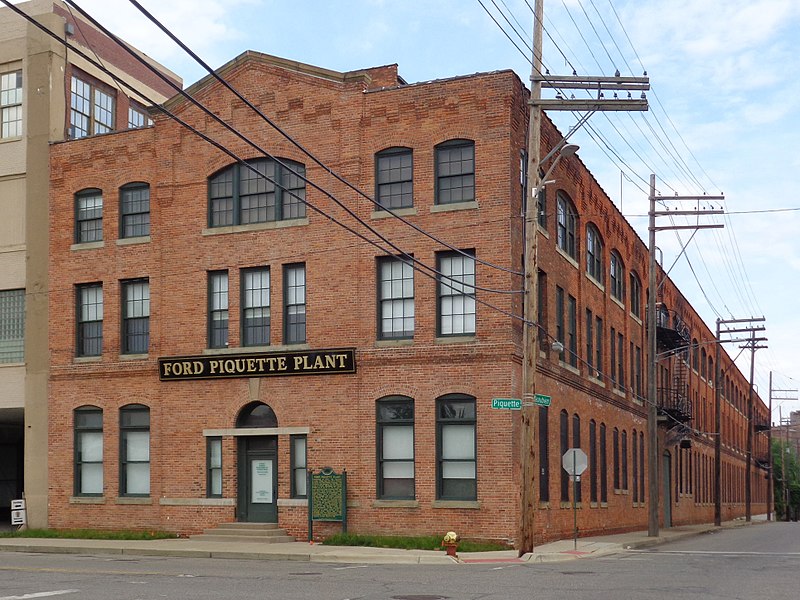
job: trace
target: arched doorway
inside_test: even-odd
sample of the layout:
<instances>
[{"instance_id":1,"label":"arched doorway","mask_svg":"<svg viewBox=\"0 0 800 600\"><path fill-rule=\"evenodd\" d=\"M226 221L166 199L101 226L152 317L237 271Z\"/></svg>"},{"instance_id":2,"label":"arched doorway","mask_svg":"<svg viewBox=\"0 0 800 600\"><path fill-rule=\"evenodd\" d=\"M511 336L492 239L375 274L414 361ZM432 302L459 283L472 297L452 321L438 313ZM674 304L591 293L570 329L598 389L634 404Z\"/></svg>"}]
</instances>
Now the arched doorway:
<instances>
[{"instance_id":1,"label":"arched doorway","mask_svg":"<svg viewBox=\"0 0 800 600\"><path fill-rule=\"evenodd\" d=\"M263 435L258 431L252 435L238 435L238 474L237 517L240 522L258 522L277 523L277 435ZM258 402L254 402L243 407L236 420L236 427L242 429L273 429L277 427L277 419L275 413L268 405Z\"/></svg>"}]
</instances>

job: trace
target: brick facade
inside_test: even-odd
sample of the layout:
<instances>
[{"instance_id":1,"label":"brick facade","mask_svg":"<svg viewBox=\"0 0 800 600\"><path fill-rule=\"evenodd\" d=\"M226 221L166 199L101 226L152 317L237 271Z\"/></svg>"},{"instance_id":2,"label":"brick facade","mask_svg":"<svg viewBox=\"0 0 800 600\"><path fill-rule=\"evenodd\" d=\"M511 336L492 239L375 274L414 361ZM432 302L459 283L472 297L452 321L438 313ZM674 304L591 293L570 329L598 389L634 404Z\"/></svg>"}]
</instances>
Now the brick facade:
<instances>
[{"instance_id":1,"label":"brick facade","mask_svg":"<svg viewBox=\"0 0 800 600\"><path fill-rule=\"evenodd\" d=\"M220 69L228 81L331 169L370 195L375 191L375 153L397 147L413 149L413 208L400 209L407 219L442 242L476 253L476 334L450 337L438 334L436 280L414 271L414 339L377 339L377 259L385 253L328 220L328 214L374 241L379 239L318 189L307 184L305 217L256 225L209 226L209 178L235 161L161 115L153 127L53 145L51 159L50 260L50 525L56 527L154 528L189 533L242 517L239 459L245 435L235 427L242 409L257 401L272 408L278 425L264 433L277 440L277 519L292 535L306 535L307 501L291 498L291 435L307 435L307 467L347 469L349 531L419 535L454 530L467 537L515 540L519 518L519 413L491 409L492 397L519 397L521 384L521 326L505 313L520 314L520 296L488 290L519 290L522 247L520 166L527 125L527 91L513 72L504 71L411 85L398 79L396 65L342 74L249 52ZM577 157L565 159L554 175L577 209L577 262L556 248L556 189L547 192L548 227L540 232L540 269L546 274L544 323L555 336L556 286L575 299L578 358L574 367L543 344L539 367L539 390L554 398L548 413L550 501L542 502L536 516L537 540L564 537L572 528L571 504L560 501L560 411L567 411L571 447L576 414L580 420L580 444L588 452L590 420L607 431L607 501L590 502L591 478L583 477L579 527L585 533L641 528L647 521L645 497L633 494L633 438L646 430L646 405L629 388L612 390L606 346L601 377L590 376L585 360L585 310L589 308L623 336L625 378L630 381L629 343L644 350L647 338L642 320L586 275L584 231L592 221L605 242L604 272L611 248L623 259L625 286L632 269L640 276L644 303L647 275L647 250ZM214 82L203 80L190 89L197 99L275 156L304 164L307 179L327 190L380 234L428 266L449 249L388 215L331 176ZM183 356L237 357L248 352L282 352L354 347L357 373L160 382L157 358ZM477 498L442 500L437 489L437 399L452 394L475 400ZM414 495L405 501L378 497L376 400L391 396L413 398ZM679 440L662 427L662 440L673 453L672 472L684 479L670 494L673 523L708 521L714 504L700 501L697 464L713 453L713 437L691 432L692 448L675 453ZM120 409L134 403L150 410L150 492L142 497L120 494ZM472 140L475 159L475 202L435 204L435 147L449 140ZM103 493L85 496L75 491L74 410L87 405L102 409ZM243 348L241 272L250 267L270 268L270 347ZM122 354L121 281L149 279L150 332L148 354ZM76 357L76 285L103 284L102 352L96 357ZM305 264L307 336L304 344L284 345L284 266ZM119 240L119 189L132 181L150 184L150 236ZM208 273L228 271L228 348L208 348ZM103 242L75 244L75 194L88 188L100 189L103 197ZM178 97L165 106L245 160L260 154ZM207 498L207 439L222 436L222 498ZM694 335L708 343L712 335L669 281L660 301L690 316ZM626 440L626 474L614 487L613 430ZM713 399L704 380L689 378L704 407ZM726 448L726 460L743 473L741 446ZM551 148L559 135L547 121L542 146ZM743 513L743 505L730 503L725 517ZM322 523L314 528L322 534L339 527ZM737 386L745 386L741 373L733 368Z\"/></svg>"}]
</instances>

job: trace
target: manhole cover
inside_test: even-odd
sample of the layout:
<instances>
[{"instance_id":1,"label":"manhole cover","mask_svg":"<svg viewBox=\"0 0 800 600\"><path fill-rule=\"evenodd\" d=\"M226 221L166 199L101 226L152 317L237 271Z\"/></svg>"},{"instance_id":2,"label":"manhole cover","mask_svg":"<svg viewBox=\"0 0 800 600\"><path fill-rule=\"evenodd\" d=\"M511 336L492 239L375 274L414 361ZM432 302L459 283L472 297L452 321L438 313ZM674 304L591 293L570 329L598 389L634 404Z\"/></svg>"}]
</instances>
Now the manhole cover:
<instances>
[{"instance_id":1,"label":"manhole cover","mask_svg":"<svg viewBox=\"0 0 800 600\"><path fill-rule=\"evenodd\" d=\"M392 596L390 600L447 600L448 597L439 595L402 595L398 596Z\"/></svg>"}]
</instances>

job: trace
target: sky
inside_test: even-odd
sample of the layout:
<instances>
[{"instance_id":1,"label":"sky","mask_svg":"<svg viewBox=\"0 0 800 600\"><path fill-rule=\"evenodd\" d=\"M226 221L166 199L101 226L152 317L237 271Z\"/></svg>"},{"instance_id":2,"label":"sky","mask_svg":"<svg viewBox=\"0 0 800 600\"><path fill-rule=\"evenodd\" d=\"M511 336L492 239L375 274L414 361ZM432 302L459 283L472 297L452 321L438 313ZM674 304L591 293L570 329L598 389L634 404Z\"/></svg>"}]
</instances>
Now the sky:
<instances>
[{"instance_id":1,"label":"sky","mask_svg":"<svg viewBox=\"0 0 800 600\"><path fill-rule=\"evenodd\" d=\"M795 45L800 36L800 3L796 0L544 0L544 65L553 74L610 75L649 75L648 113L596 113L569 141L580 145L579 156L639 234L646 241L649 175L656 173L657 189L664 197L725 194L725 203L702 203L726 209L723 217L704 216L700 223L724 223L724 229L657 233L657 244L674 281L714 333L717 320L765 317L767 347L755 353L755 382L762 399L768 400L770 371L774 390L800 389L800 353L796 341L800 326L800 311L795 310L800 289L800 199L796 194L800 157L795 148L800 136L800 58ZM140 0L142 4L214 68L249 49L339 71L398 63L400 74L408 83L511 68L528 84L534 0L227 0ZM187 86L205 75L203 69L161 33L128 0L80 0L77 4L123 38L182 77ZM793 410L800 410L800 400L774 401L773 421ZM578 119L572 112L550 114L563 133L569 131ZM750 374L750 351L742 352L736 361L743 373ZM740 352L739 344L725 345L732 357ZM795 392L774 392L774 398L799 395ZM683 256L680 247L692 237Z\"/></svg>"}]
</instances>

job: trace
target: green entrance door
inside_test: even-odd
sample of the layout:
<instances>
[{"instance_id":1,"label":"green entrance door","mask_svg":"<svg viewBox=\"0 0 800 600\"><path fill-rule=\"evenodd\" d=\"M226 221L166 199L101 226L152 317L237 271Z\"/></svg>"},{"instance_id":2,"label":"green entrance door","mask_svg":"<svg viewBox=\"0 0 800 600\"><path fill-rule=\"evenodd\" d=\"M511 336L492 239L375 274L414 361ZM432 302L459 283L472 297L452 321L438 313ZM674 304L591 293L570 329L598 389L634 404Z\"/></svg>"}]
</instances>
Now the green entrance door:
<instances>
[{"instance_id":1,"label":"green entrance door","mask_svg":"<svg viewBox=\"0 0 800 600\"><path fill-rule=\"evenodd\" d=\"M238 459L238 520L244 522L254 522L277 523L277 436L244 436L239 438Z\"/></svg>"}]
</instances>

